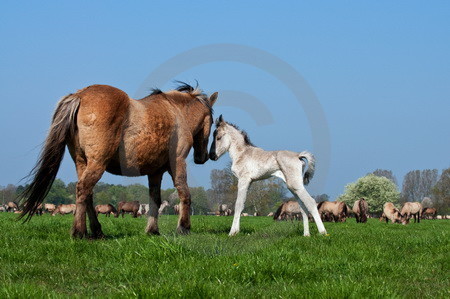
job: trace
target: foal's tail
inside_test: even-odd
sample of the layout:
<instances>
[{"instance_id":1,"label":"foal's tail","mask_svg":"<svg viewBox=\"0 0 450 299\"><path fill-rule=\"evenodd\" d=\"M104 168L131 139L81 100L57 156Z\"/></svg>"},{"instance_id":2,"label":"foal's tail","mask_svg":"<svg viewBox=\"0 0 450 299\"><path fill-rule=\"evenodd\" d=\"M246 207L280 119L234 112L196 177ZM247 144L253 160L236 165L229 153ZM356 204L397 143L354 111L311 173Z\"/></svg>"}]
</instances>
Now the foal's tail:
<instances>
[{"instance_id":1,"label":"foal's tail","mask_svg":"<svg viewBox=\"0 0 450 299\"><path fill-rule=\"evenodd\" d=\"M19 218L20 219L26 216L25 222L29 220L36 213L37 207L41 204L48 193L55 179L64 155L67 138L75 133L76 126L75 122L76 116L80 102L80 98L75 95L70 94L59 101L53 116L52 123L42 151L36 164L28 176L33 178L32 182L26 188L20 196L23 207L23 211Z\"/></svg>"},{"instance_id":2,"label":"foal's tail","mask_svg":"<svg viewBox=\"0 0 450 299\"><path fill-rule=\"evenodd\" d=\"M301 160L306 159L308 166L307 170L305 171L303 177L303 181L305 185L308 185L314 174L315 170L315 158L313 154L309 152L305 151L304 151L299 154L299 159Z\"/></svg>"}]
</instances>

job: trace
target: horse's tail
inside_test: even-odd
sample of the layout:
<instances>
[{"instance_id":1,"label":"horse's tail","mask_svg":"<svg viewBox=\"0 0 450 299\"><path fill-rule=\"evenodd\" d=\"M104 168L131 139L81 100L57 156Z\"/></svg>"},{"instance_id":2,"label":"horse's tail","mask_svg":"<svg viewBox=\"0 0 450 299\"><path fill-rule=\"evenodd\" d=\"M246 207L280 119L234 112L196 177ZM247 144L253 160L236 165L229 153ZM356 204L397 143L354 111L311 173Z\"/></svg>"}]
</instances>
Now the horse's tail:
<instances>
[{"instance_id":1,"label":"horse's tail","mask_svg":"<svg viewBox=\"0 0 450 299\"><path fill-rule=\"evenodd\" d=\"M313 154L309 152L305 151L304 151L299 154L299 159L301 160L306 159L308 166L307 170L305 171L303 177L303 181L305 185L308 185L310 181L314 175L315 169L315 158Z\"/></svg>"},{"instance_id":2,"label":"horse's tail","mask_svg":"<svg viewBox=\"0 0 450 299\"><path fill-rule=\"evenodd\" d=\"M359 204L360 216L361 222L366 223L367 221L367 214L365 202L364 198L359 200Z\"/></svg>"},{"instance_id":3,"label":"horse's tail","mask_svg":"<svg viewBox=\"0 0 450 299\"><path fill-rule=\"evenodd\" d=\"M70 94L59 101L53 116L52 123L42 151L36 164L28 176L33 176L32 182L23 192L20 197L23 202L23 211L19 218L20 219L27 215L25 221L29 221L35 213L39 204L41 204L48 193L55 179L64 155L67 138L75 133L76 126L75 122L76 116L80 102L80 98L75 95Z\"/></svg>"},{"instance_id":4,"label":"horse's tail","mask_svg":"<svg viewBox=\"0 0 450 299\"><path fill-rule=\"evenodd\" d=\"M282 211L282 209L284 205L284 203L282 203L274 214L273 217L274 220L277 220L280 215Z\"/></svg>"}]
</instances>

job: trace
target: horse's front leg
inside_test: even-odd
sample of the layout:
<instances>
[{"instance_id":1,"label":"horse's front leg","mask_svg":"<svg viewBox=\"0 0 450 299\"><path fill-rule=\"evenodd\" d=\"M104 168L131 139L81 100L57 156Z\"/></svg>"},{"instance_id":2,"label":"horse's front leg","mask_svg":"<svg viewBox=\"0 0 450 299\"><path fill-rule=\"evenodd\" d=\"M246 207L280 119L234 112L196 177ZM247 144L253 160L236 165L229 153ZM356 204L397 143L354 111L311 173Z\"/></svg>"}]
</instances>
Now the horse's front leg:
<instances>
[{"instance_id":1,"label":"horse's front leg","mask_svg":"<svg viewBox=\"0 0 450 299\"><path fill-rule=\"evenodd\" d=\"M171 163L171 169L170 173L172 177L173 183L178 192L178 196L180 200L179 209L179 217L178 221L177 232L181 234L189 234L190 230L190 211L191 197L189 188L187 182L187 175L185 157L177 157L175 161Z\"/></svg>"},{"instance_id":2,"label":"horse's front leg","mask_svg":"<svg viewBox=\"0 0 450 299\"><path fill-rule=\"evenodd\" d=\"M251 183L251 179L239 179L238 186L238 192L237 199L235 205L235 210L234 215L233 222L229 235L232 236L236 235L239 232L240 228L240 217L245 205L246 195L249 187Z\"/></svg>"},{"instance_id":3,"label":"horse's front leg","mask_svg":"<svg viewBox=\"0 0 450 299\"><path fill-rule=\"evenodd\" d=\"M159 235L158 221L158 217L159 213L158 212L161 205L161 182L163 175L162 173L156 175L148 176L149 189L150 201L149 199L148 221L146 229L146 233L150 235Z\"/></svg>"}]
</instances>

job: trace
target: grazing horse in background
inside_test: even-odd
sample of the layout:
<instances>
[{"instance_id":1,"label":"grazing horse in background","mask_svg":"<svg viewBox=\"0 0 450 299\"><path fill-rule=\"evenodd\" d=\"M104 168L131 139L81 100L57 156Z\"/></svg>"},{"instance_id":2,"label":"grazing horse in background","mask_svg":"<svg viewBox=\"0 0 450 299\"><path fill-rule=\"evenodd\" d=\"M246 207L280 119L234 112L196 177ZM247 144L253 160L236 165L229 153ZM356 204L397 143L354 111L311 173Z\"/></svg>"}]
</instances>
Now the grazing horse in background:
<instances>
[{"instance_id":1,"label":"grazing horse in background","mask_svg":"<svg viewBox=\"0 0 450 299\"><path fill-rule=\"evenodd\" d=\"M380 219L380 221L385 220L387 224L390 219L392 223L400 223L404 225L408 223L405 218L395 206L392 202L386 202L383 207L383 213Z\"/></svg>"},{"instance_id":2,"label":"grazing horse in background","mask_svg":"<svg viewBox=\"0 0 450 299\"><path fill-rule=\"evenodd\" d=\"M222 216L230 216L231 214L231 209L228 208L228 205L224 204L220 204L219 207L219 215Z\"/></svg>"},{"instance_id":3,"label":"grazing horse in background","mask_svg":"<svg viewBox=\"0 0 450 299\"><path fill-rule=\"evenodd\" d=\"M76 204L61 204L57 206L57 208L53 211L52 216L59 214L63 215L72 213L73 214L75 215L76 211Z\"/></svg>"},{"instance_id":4,"label":"grazing horse in background","mask_svg":"<svg viewBox=\"0 0 450 299\"><path fill-rule=\"evenodd\" d=\"M19 210L19 208L17 204L18 203L16 203L12 201L11 201L6 204L7 209L6 207L7 212L14 212Z\"/></svg>"},{"instance_id":5,"label":"grazing horse in background","mask_svg":"<svg viewBox=\"0 0 450 299\"><path fill-rule=\"evenodd\" d=\"M405 218L406 216L406 220L409 224L409 220L413 215L414 219L414 223L420 223L420 219L422 216L422 204L418 202L405 202L402 207L401 211L400 212Z\"/></svg>"},{"instance_id":6,"label":"grazing horse in background","mask_svg":"<svg viewBox=\"0 0 450 299\"><path fill-rule=\"evenodd\" d=\"M122 214L122 218L124 218L124 214L127 213L131 213L133 217L133 218L137 218L138 214L138 213L141 208L139 201L128 202L122 201L118 203L118 213L121 214Z\"/></svg>"},{"instance_id":7,"label":"grazing horse in background","mask_svg":"<svg viewBox=\"0 0 450 299\"><path fill-rule=\"evenodd\" d=\"M56 209L56 205L55 204L47 203L45 204L44 205L44 211L50 213L54 213L52 212Z\"/></svg>"},{"instance_id":8,"label":"grazing horse in background","mask_svg":"<svg viewBox=\"0 0 450 299\"><path fill-rule=\"evenodd\" d=\"M163 214L164 210L168 207L170 206L169 202L165 200L164 200L161 205L158 211L159 216L160 215Z\"/></svg>"},{"instance_id":9,"label":"grazing horse in background","mask_svg":"<svg viewBox=\"0 0 450 299\"><path fill-rule=\"evenodd\" d=\"M363 197L355 202L352 209L355 214L356 222L359 223L366 223L367 221L367 215L369 211L368 208L368 204L367 202Z\"/></svg>"},{"instance_id":10,"label":"grazing horse in background","mask_svg":"<svg viewBox=\"0 0 450 299\"><path fill-rule=\"evenodd\" d=\"M118 213L118 212L114 206L110 204L99 204L101 205L96 205L95 210L97 216L98 218L98 214L104 214L107 216L105 217L110 217L111 213L117 218L119 214Z\"/></svg>"},{"instance_id":11,"label":"grazing horse in background","mask_svg":"<svg viewBox=\"0 0 450 299\"><path fill-rule=\"evenodd\" d=\"M290 200L285 202L281 204L277 210L273 215L273 219L276 220L289 220L287 219L293 220L295 219L300 220L301 208L299 204L298 201L294 201Z\"/></svg>"},{"instance_id":12,"label":"grazing horse in background","mask_svg":"<svg viewBox=\"0 0 450 299\"><path fill-rule=\"evenodd\" d=\"M22 194L24 209L21 216L29 220L35 213L37 208L49 191L55 178L64 155L66 144L75 164L78 177L76 188L76 203L77 207L71 233L73 237L82 238L87 236L86 213L89 218L89 223L93 239L104 236L93 205L93 189L105 171L118 175L129 176L147 176L150 190L150 208L146 233L151 234L159 234L158 223L158 212L161 202L161 182L164 172L169 171L180 199L180 212L177 231L183 234L190 233L190 212L191 196L187 183L186 158L191 148L194 147L194 163L203 165L208 159L208 142L212 121L212 108L217 98L217 92L209 97L199 89L181 82L176 90L165 92L156 89L148 96L140 100L131 99L125 92L112 86L102 85L93 85L82 89L61 99L57 106L46 142L36 165L30 175L34 177L31 183Z\"/></svg>"},{"instance_id":13,"label":"grazing horse in background","mask_svg":"<svg viewBox=\"0 0 450 299\"><path fill-rule=\"evenodd\" d=\"M347 212L347 206L344 202L334 201L333 202L327 201L321 201L317 206L320 215L323 217L324 221L345 222L348 213Z\"/></svg>"},{"instance_id":14,"label":"grazing horse in background","mask_svg":"<svg viewBox=\"0 0 450 299\"><path fill-rule=\"evenodd\" d=\"M179 214L180 207L179 204L175 204L173 208L174 208L174 212L176 215L180 215Z\"/></svg>"},{"instance_id":15,"label":"grazing horse in background","mask_svg":"<svg viewBox=\"0 0 450 299\"><path fill-rule=\"evenodd\" d=\"M313 155L307 151L299 153L288 151L266 151L253 145L250 141L246 133L238 129L235 125L225 122L221 115L216 122L216 129L213 134L214 138L210 151L210 159L214 160L218 160L225 152L229 152L232 162L231 170L238 179L238 193L235 206L233 223L229 235L231 236L235 235L239 232L240 224L240 216L244 208L248 189L253 181L262 180L273 176L281 178L287 185L292 194L299 200L302 207L300 208L303 218L304 232L304 236L310 236L308 217L305 210L312 214L320 234L326 234L325 228L319 215L315 201L303 186L308 184L314 175L315 160ZM308 163L308 169L303 173L306 164L305 159Z\"/></svg>"},{"instance_id":16,"label":"grazing horse in background","mask_svg":"<svg viewBox=\"0 0 450 299\"><path fill-rule=\"evenodd\" d=\"M424 208L422 211L422 219L436 219L437 213L437 209L433 208Z\"/></svg>"}]
</instances>

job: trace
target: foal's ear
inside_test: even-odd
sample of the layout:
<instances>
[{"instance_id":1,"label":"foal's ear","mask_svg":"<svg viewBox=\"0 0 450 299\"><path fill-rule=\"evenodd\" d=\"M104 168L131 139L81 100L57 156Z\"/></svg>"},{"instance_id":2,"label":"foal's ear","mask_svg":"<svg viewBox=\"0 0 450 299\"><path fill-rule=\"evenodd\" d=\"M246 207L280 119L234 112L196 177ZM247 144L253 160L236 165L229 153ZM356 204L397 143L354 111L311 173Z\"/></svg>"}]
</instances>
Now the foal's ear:
<instances>
[{"instance_id":1,"label":"foal's ear","mask_svg":"<svg viewBox=\"0 0 450 299\"><path fill-rule=\"evenodd\" d=\"M218 92L214 92L209 98L210 106L213 106L215 103L218 97Z\"/></svg>"},{"instance_id":2,"label":"foal's ear","mask_svg":"<svg viewBox=\"0 0 450 299\"><path fill-rule=\"evenodd\" d=\"M215 123L216 127L220 126L221 123L224 122L222 115L220 115L219 118L217 118Z\"/></svg>"}]
</instances>

